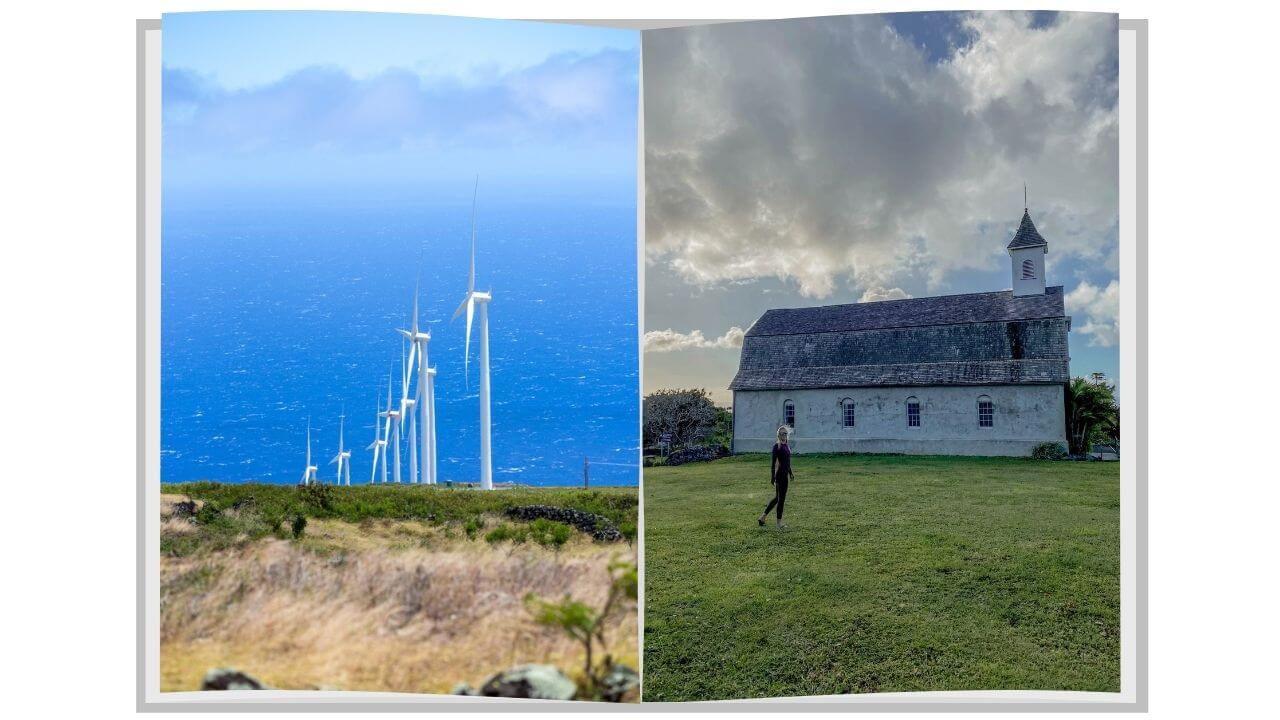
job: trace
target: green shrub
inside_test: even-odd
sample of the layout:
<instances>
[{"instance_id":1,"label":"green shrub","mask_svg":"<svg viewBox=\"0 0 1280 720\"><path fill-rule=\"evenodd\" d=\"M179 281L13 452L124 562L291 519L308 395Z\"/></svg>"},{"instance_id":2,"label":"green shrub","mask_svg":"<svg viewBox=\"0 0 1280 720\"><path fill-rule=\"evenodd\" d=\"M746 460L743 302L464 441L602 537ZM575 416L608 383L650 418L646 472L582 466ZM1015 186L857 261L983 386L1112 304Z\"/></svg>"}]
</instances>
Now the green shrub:
<instances>
[{"instance_id":1,"label":"green shrub","mask_svg":"<svg viewBox=\"0 0 1280 720\"><path fill-rule=\"evenodd\" d=\"M478 532L482 529L483 525L481 518L468 518L464 524L463 529L466 535L469 540L474 540Z\"/></svg>"},{"instance_id":2,"label":"green shrub","mask_svg":"<svg viewBox=\"0 0 1280 720\"><path fill-rule=\"evenodd\" d=\"M611 578L609 593L603 606L597 609L573 598L566 593L560 601L550 601L539 597L531 592L524 597L526 608L538 624L559 629L567 636L581 644L584 650L583 680L580 684L580 697L587 699L602 699L605 688L605 676L614 664L608 649L604 628L611 617L628 612L637 599L638 579L636 566L632 563L613 561L609 567ZM601 655L603 659L598 662L594 659Z\"/></svg>"},{"instance_id":3,"label":"green shrub","mask_svg":"<svg viewBox=\"0 0 1280 720\"><path fill-rule=\"evenodd\" d=\"M530 536L535 542L544 547L549 547L558 551L569 539L574 531L572 527L567 524L543 518L538 518L529 524L528 531Z\"/></svg>"},{"instance_id":4,"label":"green shrub","mask_svg":"<svg viewBox=\"0 0 1280 720\"><path fill-rule=\"evenodd\" d=\"M292 534L295 539L301 539L304 535L307 524L307 517L301 514L299 514L294 516L291 526Z\"/></svg>"},{"instance_id":5,"label":"green shrub","mask_svg":"<svg viewBox=\"0 0 1280 720\"><path fill-rule=\"evenodd\" d=\"M627 541L630 544L634 544L638 531L636 522L632 521L623 521L618 527L619 531Z\"/></svg>"},{"instance_id":6,"label":"green shrub","mask_svg":"<svg viewBox=\"0 0 1280 720\"><path fill-rule=\"evenodd\" d=\"M1047 460L1060 460L1066 458L1068 454L1066 449L1061 443L1053 442L1044 442L1037 445L1033 450L1031 456L1036 459Z\"/></svg>"},{"instance_id":7,"label":"green shrub","mask_svg":"<svg viewBox=\"0 0 1280 720\"><path fill-rule=\"evenodd\" d=\"M332 486L317 483L315 484L299 485L297 491L302 502L318 510L327 512L332 509L334 492Z\"/></svg>"},{"instance_id":8,"label":"green shrub","mask_svg":"<svg viewBox=\"0 0 1280 720\"><path fill-rule=\"evenodd\" d=\"M519 528L504 524L496 528L485 535L485 541L491 544L497 544L509 541L516 545L523 544L528 538L528 530L524 528Z\"/></svg>"}]
</instances>

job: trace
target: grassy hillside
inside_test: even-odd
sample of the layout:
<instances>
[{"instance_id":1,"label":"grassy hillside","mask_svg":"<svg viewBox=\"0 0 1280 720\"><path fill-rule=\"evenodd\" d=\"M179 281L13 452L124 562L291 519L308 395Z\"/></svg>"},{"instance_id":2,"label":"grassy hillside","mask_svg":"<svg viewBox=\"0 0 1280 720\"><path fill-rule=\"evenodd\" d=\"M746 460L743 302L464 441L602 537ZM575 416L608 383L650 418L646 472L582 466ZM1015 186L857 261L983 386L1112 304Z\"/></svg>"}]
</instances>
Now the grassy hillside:
<instances>
[{"instance_id":1,"label":"grassy hillside","mask_svg":"<svg viewBox=\"0 0 1280 720\"><path fill-rule=\"evenodd\" d=\"M528 662L551 663L571 674L581 665L581 648L558 631L534 624L523 600L528 593L557 600L567 595L595 607L604 602L610 583L609 564L615 560L636 561L631 542L600 542L569 524L549 520L519 521L504 515L508 507L546 505L592 513L634 534L638 502L637 489L513 489L490 492L422 486L392 486L309 489L286 486L195 483L163 486L161 536L161 690L192 690L209 668L232 665L275 687L448 693L459 682L478 684L493 672ZM621 662L638 666L637 620L633 606L607 626L608 645Z\"/></svg>"},{"instance_id":2,"label":"grassy hillside","mask_svg":"<svg viewBox=\"0 0 1280 720\"><path fill-rule=\"evenodd\" d=\"M768 456L749 456L645 471L645 701L657 701L923 690L1036 689L1119 691L1119 464L986 458L805 455L794 457L795 479L786 498L785 531L755 521L771 496Z\"/></svg>"},{"instance_id":3,"label":"grassy hillside","mask_svg":"<svg viewBox=\"0 0 1280 720\"><path fill-rule=\"evenodd\" d=\"M413 521L438 527L447 535L451 528L473 535L486 516L500 517L508 508L526 505L547 505L569 508L602 516L617 526L624 536L635 538L638 510L638 494L635 488L568 489L564 488L513 488L481 493L473 489L415 485L314 486L302 488L293 485L198 483L162 484L161 494L185 496L199 502L198 533L162 534L161 555L180 556L197 550L219 548L269 536L289 538L294 518L343 520L354 524L375 519Z\"/></svg>"}]
</instances>

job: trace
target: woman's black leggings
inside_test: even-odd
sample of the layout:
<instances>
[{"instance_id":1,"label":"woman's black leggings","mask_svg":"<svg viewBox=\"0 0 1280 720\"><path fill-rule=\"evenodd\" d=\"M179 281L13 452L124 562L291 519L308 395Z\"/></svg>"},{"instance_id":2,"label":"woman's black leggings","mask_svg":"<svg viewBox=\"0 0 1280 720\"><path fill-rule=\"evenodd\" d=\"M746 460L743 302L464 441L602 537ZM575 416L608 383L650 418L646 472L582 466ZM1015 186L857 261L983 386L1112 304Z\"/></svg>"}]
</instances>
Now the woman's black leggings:
<instances>
[{"instance_id":1,"label":"woman's black leggings","mask_svg":"<svg viewBox=\"0 0 1280 720\"><path fill-rule=\"evenodd\" d=\"M776 517L780 522L783 516L784 505L788 484L788 480L785 478L775 480L775 497L771 499L766 508L763 515L767 516L776 506Z\"/></svg>"}]
</instances>

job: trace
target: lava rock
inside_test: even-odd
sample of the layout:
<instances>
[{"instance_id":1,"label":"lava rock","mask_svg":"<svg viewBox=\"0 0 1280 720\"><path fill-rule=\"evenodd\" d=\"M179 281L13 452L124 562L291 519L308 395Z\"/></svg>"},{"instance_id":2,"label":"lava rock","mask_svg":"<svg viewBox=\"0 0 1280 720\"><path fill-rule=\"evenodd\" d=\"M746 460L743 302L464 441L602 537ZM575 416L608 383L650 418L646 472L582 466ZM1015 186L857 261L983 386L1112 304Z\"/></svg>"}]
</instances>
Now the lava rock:
<instances>
[{"instance_id":1,"label":"lava rock","mask_svg":"<svg viewBox=\"0 0 1280 720\"><path fill-rule=\"evenodd\" d=\"M627 699L628 694L639 688L640 680L638 673L626 665L614 664L603 679L601 693L604 700L611 702L622 702Z\"/></svg>"},{"instance_id":2,"label":"lava rock","mask_svg":"<svg viewBox=\"0 0 1280 720\"><path fill-rule=\"evenodd\" d=\"M558 700L572 700L577 692L576 683L555 667L550 665L534 664L527 664L505 670L490 677L477 691L463 684L455 688L454 694L493 697L524 698Z\"/></svg>"},{"instance_id":3,"label":"lava rock","mask_svg":"<svg viewBox=\"0 0 1280 720\"><path fill-rule=\"evenodd\" d=\"M585 533L590 533L595 540L605 542L617 542L623 540L623 535L607 518L575 509L542 505L510 507L506 512L507 516L515 520L530 521L542 518L568 524Z\"/></svg>"},{"instance_id":4,"label":"lava rock","mask_svg":"<svg viewBox=\"0 0 1280 720\"><path fill-rule=\"evenodd\" d=\"M232 668L215 668L207 672L202 681L201 690L257 690L266 689L265 685L252 676Z\"/></svg>"},{"instance_id":5,"label":"lava rock","mask_svg":"<svg viewBox=\"0 0 1280 720\"><path fill-rule=\"evenodd\" d=\"M728 449L721 445L714 445L710 446L694 446L681 448L673 452L667 457L666 466L677 466L692 462L700 462L718 459L728 455Z\"/></svg>"},{"instance_id":6,"label":"lava rock","mask_svg":"<svg viewBox=\"0 0 1280 720\"><path fill-rule=\"evenodd\" d=\"M174 503L171 507L171 517L176 519L181 518L193 518L197 510L195 502L190 499Z\"/></svg>"}]
</instances>

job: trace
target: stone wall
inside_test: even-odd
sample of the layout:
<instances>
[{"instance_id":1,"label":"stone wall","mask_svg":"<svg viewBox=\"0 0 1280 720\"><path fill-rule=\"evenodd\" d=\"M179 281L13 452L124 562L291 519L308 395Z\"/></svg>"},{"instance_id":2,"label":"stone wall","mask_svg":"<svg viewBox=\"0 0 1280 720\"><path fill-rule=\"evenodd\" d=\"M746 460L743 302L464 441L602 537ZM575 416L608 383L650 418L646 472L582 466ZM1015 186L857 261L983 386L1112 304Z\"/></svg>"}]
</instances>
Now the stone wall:
<instances>
[{"instance_id":1,"label":"stone wall","mask_svg":"<svg viewBox=\"0 0 1280 720\"><path fill-rule=\"evenodd\" d=\"M948 387L893 387L748 391L734 392L734 452L768 452L782 421L784 401L794 401L796 419L792 441L793 452L855 452L956 455L1025 456L1040 442L1066 442L1064 386L1057 384ZM984 395L993 400L993 427L979 427L978 398ZM907 427L907 398L916 397L921 405L920 427ZM842 399L855 402L855 426L843 427Z\"/></svg>"}]
</instances>

